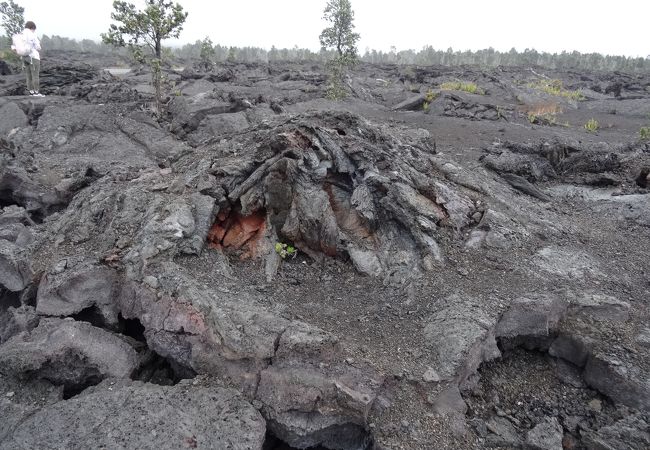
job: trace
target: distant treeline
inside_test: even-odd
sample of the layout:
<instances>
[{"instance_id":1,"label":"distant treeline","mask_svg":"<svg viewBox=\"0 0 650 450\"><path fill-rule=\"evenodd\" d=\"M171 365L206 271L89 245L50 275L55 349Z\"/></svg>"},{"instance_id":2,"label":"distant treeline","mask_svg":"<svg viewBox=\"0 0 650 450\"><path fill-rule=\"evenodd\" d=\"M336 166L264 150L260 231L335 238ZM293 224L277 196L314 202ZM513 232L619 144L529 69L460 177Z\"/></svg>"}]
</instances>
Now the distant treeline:
<instances>
[{"instance_id":1,"label":"distant treeline","mask_svg":"<svg viewBox=\"0 0 650 450\"><path fill-rule=\"evenodd\" d=\"M507 52L501 52L491 48L477 51L455 51L450 48L444 51L428 46L419 51L409 50L398 51L394 48L387 52L367 49L359 58L365 62L380 64L433 65L455 66L462 65L475 65L488 67L505 66L539 66L554 69L578 69L637 72L650 70L650 58L634 58L622 56L607 56L596 53L584 54L577 52L547 53L527 49L518 53L514 48ZM278 49L273 47L269 50L256 47L231 47L216 45L214 57L216 62L232 61L245 62L304 61L322 62L330 58L330 53L325 51L316 52L296 47L289 49ZM42 40L43 49L89 52L104 55L126 54L124 49L117 49L88 39L80 41L58 36L43 35ZM200 59L202 40L176 48L166 48L165 52L168 56L183 59Z\"/></svg>"}]
</instances>

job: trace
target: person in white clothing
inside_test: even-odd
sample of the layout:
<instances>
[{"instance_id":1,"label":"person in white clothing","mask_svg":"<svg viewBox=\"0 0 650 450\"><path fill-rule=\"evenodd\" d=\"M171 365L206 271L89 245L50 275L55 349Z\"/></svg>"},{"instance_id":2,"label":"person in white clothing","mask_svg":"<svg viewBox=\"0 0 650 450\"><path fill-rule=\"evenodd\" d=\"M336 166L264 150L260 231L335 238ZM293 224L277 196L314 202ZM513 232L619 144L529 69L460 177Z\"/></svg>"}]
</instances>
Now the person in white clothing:
<instances>
[{"instance_id":1,"label":"person in white clothing","mask_svg":"<svg viewBox=\"0 0 650 450\"><path fill-rule=\"evenodd\" d=\"M36 34L36 26L34 22L28 21L25 25L25 29L23 32L25 41L31 49L29 54L22 59L25 66L27 84L27 88L31 96L43 97L44 95L39 92L40 86L40 52L41 48L40 41Z\"/></svg>"}]
</instances>

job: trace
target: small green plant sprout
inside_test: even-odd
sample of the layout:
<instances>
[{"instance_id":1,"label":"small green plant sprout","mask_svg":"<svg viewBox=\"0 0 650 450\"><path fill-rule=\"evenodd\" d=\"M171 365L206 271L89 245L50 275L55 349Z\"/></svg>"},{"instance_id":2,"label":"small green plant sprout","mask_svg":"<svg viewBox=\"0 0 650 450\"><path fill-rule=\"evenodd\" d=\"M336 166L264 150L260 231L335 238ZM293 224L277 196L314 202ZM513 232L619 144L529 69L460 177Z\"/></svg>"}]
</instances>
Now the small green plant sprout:
<instances>
[{"instance_id":1,"label":"small green plant sprout","mask_svg":"<svg viewBox=\"0 0 650 450\"><path fill-rule=\"evenodd\" d=\"M297 249L292 246L288 245L287 244L279 242L275 244L275 250L277 254L279 254L282 259L286 259L288 257L295 258L297 255Z\"/></svg>"},{"instance_id":2,"label":"small green plant sprout","mask_svg":"<svg viewBox=\"0 0 650 450\"><path fill-rule=\"evenodd\" d=\"M639 131L639 136L642 141L650 141L650 126L643 126L645 127L641 127Z\"/></svg>"},{"instance_id":3,"label":"small green plant sprout","mask_svg":"<svg viewBox=\"0 0 650 450\"><path fill-rule=\"evenodd\" d=\"M600 127L599 123L594 119L592 117L584 126L584 127L588 132L592 132L593 133L597 132Z\"/></svg>"}]
</instances>

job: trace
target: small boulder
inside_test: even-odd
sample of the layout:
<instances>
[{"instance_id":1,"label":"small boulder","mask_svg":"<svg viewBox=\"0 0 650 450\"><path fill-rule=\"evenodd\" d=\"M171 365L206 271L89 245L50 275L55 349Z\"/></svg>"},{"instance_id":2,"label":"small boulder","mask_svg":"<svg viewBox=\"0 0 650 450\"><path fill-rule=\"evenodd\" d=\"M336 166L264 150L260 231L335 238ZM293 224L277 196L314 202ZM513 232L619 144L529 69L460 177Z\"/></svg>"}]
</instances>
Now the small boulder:
<instances>
[{"instance_id":1,"label":"small boulder","mask_svg":"<svg viewBox=\"0 0 650 450\"><path fill-rule=\"evenodd\" d=\"M234 390L217 387L195 387L183 384L169 387L140 383L107 381L72 399L54 404L39 411L22 421L0 444L0 450L23 448L75 448L146 449L183 448L249 450L262 450L266 429L264 421L260 414Z\"/></svg>"},{"instance_id":2,"label":"small boulder","mask_svg":"<svg viewBox=\"0 0 650 450\"><path fill-rule=\"evenodd\" d=\"M32 273L30 266L28 257L23 249L22 249L15 244L6 240L0 240L0 285L12 292L19 292L25 289L31 281Z\"/></svg>"},{"instance_id":3,"label":"small boulder","mask_svg":"<svg viewBox=\"0 0 650 450\"><path fill-rule=\"evenodd\" d=\"M556 417L545 419L528 432L526 439L526 447L531 450L562 450L563 430Z\"/></svg>"},{"instance_id":4,"label":"small boulder","mask_svg":"<svg viewBox=\"0 0 650 450\"><path fill-rule=\"evenodd\" d=\"M49 380L53 383L73 388L95 383L106 377L129 378L139 366L139 358L137 352L124 339L84 322L77 322L71 319L43 319L34 330L18 334L0 346L0 373L20 377L32 377Z\"/></svg>"}]
</instances>

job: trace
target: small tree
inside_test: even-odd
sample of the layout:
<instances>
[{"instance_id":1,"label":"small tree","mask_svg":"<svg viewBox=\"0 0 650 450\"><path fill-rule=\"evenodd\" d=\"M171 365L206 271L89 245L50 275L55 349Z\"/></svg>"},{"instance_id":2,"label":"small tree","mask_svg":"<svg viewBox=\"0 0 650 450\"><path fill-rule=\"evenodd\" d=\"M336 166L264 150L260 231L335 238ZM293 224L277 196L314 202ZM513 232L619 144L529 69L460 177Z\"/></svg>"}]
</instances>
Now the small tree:
<instances>
[{"instance_id":1,"label":"small tree","mask_svg":"<svg viewBox=\"0 0 650 450\"><path fill-rule=\"evenodd\" d=\"M236 58L236 51L235 47L230 47L229 51L228 52L227 61L230 62L235 62Z\"/></svg>"},{"instance_id":2,"label":"small tree","mask_svg":"<svg viewBox=\"0 0 650 450\"><path fill-rule=\"evenodd\" d=\"M354 28L354 14L349 0L329 0L324 11L323 19L332 25L323 30L320 36L320 43L323 48L334 49L337 51L339 57L346 56L356 58L357 54L356 42L361 38L358 33L353 32Z\"/></svg>"},{"instance_id":3,"label":"small tree","mask_svg":"<svg viewBox=\"0 0 650 450\"><path fill-rule=\"evenodd\" d=\"M215 59L216 53L213 43L210 38L206 36L203 41L201 41L200 55L200 59L203 66L207 69L212 68L214 59Z\"/></svg>"},{"instance_id":4,"label":"small tree","mask_svg":"<svg viewBox=\"0 0 650 450\"><path fill-rule=\"evenodd\" d=\"M2 26L10 43L13 35L19 33L23 30L25 22L24 15L24 8L19 5L12 0L8 0L10 2L4 1L0 3L0 15L2 18Z\"/></svg>"},{"instance_id":5,"label":"small tree","mask_svg":"<svg viewBox=\"0 0 650 450\"><path fill-rule=\"evenodd\" d=\"M352 67L358 60L356 43L360 39L360 35L354 32L354 14L349 0L329 0L324 11L323 19L332 25L323 30L320 36L320 42L323 49L336 50L337 56L328 62L329 76L329 82L327 90L327 97L333 99L340 99L345 97L344 78L348 68Z\"/></svg>"},{"instance_id":6,"label":"small tree","mask_svg":"<svg viewBox=\"0 0 650 450\"><path fill-rule=\"evenodd\" d=\"M117 0L113 2L114 10L110 17L119 24L111 24L108 32L101 35L104 43L118 47L128 47L144 62L148 63L152 70L152 79L155 90L157 111L159 115L162 110L162 41L171 38L178 38L188 15L183 9L181 5L168 0L145 0L145 10L137 10L135 5ZM143 52L143 48L149 51Z\"/></svg>"}]
</instances>

